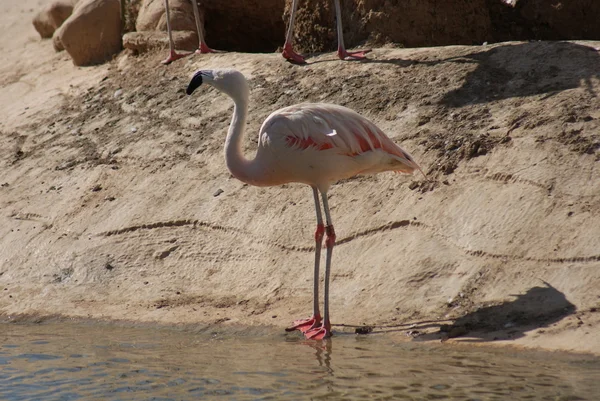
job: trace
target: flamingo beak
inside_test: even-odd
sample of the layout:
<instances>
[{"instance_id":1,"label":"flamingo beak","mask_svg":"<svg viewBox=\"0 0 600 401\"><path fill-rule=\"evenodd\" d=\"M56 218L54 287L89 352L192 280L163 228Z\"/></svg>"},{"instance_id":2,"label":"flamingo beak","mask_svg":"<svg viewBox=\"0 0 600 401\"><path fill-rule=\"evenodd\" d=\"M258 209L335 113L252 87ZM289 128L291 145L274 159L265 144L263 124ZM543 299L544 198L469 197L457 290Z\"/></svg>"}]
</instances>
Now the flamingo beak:
<instances>
[{"instance_id":1,"label":"flamingo beak","mask_svg":"<svg viewBox=\"0 0 600 401\"><path fill-rule=\"evenodd\" d=\"M203 83L202 75L203 77L202 71L199 71L194 74L186 90L186 95L191 95L194 91L196 89Z\"/></svg>"}]
</instances>

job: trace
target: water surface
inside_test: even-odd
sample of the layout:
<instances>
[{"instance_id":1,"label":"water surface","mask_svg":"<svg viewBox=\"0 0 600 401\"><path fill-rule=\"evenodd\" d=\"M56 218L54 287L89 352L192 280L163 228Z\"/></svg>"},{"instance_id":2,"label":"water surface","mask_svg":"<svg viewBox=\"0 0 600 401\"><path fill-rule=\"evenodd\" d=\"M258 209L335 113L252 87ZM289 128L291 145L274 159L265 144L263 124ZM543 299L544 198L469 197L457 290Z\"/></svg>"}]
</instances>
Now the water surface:
<instances>
[{"instance_id":1,"label":"water surface","mask_svg":"<svg viewBox=\"0 0 600 401\"><path fill-rule=\"evenodd\" d=\"M384 400L546 400L553 401L600 400L600 358L540 352L458 347L446 344L428 345L400 342L383 335L341 335L325 342L305 341L295 334L263 333L253 334L196 332L147 327L123 327L104 325L53 323L38 325L0 324L0 399L8 401L23 400L147 400Z\"/></svg>"}]
</instances>

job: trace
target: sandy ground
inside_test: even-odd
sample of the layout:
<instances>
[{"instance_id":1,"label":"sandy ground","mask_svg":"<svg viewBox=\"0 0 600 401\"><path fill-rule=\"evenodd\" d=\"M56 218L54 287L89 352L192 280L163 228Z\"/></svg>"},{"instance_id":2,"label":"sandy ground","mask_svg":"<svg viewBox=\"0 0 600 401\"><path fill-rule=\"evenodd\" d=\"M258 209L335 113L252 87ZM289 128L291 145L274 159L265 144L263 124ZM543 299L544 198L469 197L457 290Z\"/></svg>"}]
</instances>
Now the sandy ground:
<instances>
[{"instance_id":1,"label":"sandy ground","mask_svg":"<svg viewBox=\"0 0 600 401\"><path fill-rule=\"evenodd\" d=\"M3 15L0 42L5 60L0 69L0 312L7 321L40 320L53 316L223 328L269 326L280 329L311 312L314 214L310 189L297 183L273 188L250 187L230 177L221 152L232 109L230 99L207 87L188 97L184 92L191 74L198 68L234 67L247 74L252 90L246 153L255 151L258 126L273 110L305 100L344 104L370 118L418 160L431 180L389 173L347 180L331 189L331 204L339 245L335 248L331 290L334 330L352 332L358 325L412 341L440 341L514 345L600 354L600 71L599 42L539 42L412 49L375 49L367 62L339 62L332 53L313 57L307 66L290 65L277 54L227 53L190 57L167 67L160 65L165 50L134 57L124 53L104 66L76 68L65 53L54 53L50 40L40 41L30 22L43 0L29 0L0 5Z\"/></svg>"}]
</instances>

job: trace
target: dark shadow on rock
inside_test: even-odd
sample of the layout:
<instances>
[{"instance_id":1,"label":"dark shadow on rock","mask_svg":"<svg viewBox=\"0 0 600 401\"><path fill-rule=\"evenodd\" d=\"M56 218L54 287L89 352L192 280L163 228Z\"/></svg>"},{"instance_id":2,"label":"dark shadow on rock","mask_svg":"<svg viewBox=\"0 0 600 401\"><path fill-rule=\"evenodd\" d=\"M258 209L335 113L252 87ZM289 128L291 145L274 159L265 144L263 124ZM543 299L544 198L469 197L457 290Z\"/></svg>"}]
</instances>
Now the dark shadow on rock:
<instances>
[{"instance_id":1,"label":"dark shadow on rock","mask_svg":"<svg viewBox=\"0 0 600 401\"><path fill-rule=\"evenodd\" d=\"M441 325L438 332L422 335L416 338L417 342L438 339L444 339L466 336L473 342L491 341L501 339L514 339L522 337L529 331L549 326L576 312L576 307L566 299L565 295L544 281L545 287L532 287L525 294L514 295L516 299L499 304L483 307L467 314L457 319L451 324Z\"/></svg>"},{"instance_id":2,"label":"dark shadow on rock","mask_svg":"<svg viewBox=\"0 0 600 401\"><path fill-rule=\"evenodd\" d=\"M465 73L463 84L458 88L448 92L438 101L441 105L449 107L459 107L486 103L506 99L540 95L553 96L563 91L584 86L593 96L597 96L593 88L592 79L600 79L600 52L593 47L569 42L529 42L525 43L509 43L487 49L487 47L473 47L461 56L422 61L396 58L391 59L367 57L366 59L346 62L378 64L385 64L401 68L406 68L415 65L422 66L471 65L475 67L463 67L472 71ZM323 53L306 54L308 65L326 62L341 62L333 52L330 58L315 60L310 59ZM461 67L451 70L461 75Z\"/></svg>"},{"instance_id":3,"label":"dark shadow on rock","mask_svg":"<svg viewBox=\"0 0 600 401\"><path fill-rule=\"evenodd\" d=\"M475 52L464 56L447 59L439 62L476 63L477 67L466 75L462 87L447 93L439 103L451 107L459 107L515 97L524 97L545 94L550 96L562 91L579 87L584 85L593 93L591 78L600 78L600 53L592 47L568 42L528 42L530 43L510 44L495 47L487 51Z\"/></svg>"}]
</instances>

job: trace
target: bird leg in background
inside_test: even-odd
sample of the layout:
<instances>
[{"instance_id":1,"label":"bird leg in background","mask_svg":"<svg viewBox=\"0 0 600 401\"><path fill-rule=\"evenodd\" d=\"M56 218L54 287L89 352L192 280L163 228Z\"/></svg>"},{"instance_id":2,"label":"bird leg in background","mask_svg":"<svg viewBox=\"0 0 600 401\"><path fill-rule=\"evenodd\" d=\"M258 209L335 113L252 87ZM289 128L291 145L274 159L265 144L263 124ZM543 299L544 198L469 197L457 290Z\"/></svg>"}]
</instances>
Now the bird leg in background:
<instances>
[{"instance_id":1,"label":"bird leg in background","mask_svg":"<svg viewBox=\"0 0 600 401\"><path fill-rule=\"evenodd\" d=\"M199 47L195 52L199 54L210 53L214 52L214 50L208 47L208 46L204 40L201 23L200 22L200 16L197 1L195 0L191 0L196 24L199 41Z\"/></svg>"},{"instance_id":2,"label":"bird leg in background","mask_svg":"<svg viewBox=\"0 0 600 401\"><path fill-rule=\"evenodd\" d=\"M340 2L339 0L334 0L336 13L336 18L338 41L338 57L342 60L357 60L366 59L366 53L371 52L371 49L367 49L359 51L354 51L350 52L346 51L344 44L343 32L341 11Z\"/></svg>"},{"instance_id":3,"label":"bird leg in background","mask_svg":"<svg viewBox=\"0 0 600 401\"><path fill-rule=\"evenodd\" d=\"M327 253L326 256L325 277L324 290L324 319L321 325L305 332L305 338L312 339L321 340L332 336L331 329L331 324L329 314L329 292L330 272L333 248L335 244L336 236L331 217L326 193L322 193L323 203L326 219L327 226L325 228L327 237L326 242Z\"/></svg>"},{"instance_id":4,"label":"bird leg in background","mask_svg":"<svg viewBox=\"0 0 600 401\"><path fill-rule=\"evenodd\" d=\"M170 19L170 14L168 0L165 0L166 19L169 42L170 49L170 53L168 57L161 63L167 65L174 61L192 54L192 53L181 54L176 52L174 43L172 35L172 31ZM208 47L204 40L200 19L200 16L196 0L191 0L196 24L197 31L199 42L199 46L195 53L210 53L215 51Z\"/></svg>"},{"instance_id":5,"label":"bird leg in background","mask_svg":"<svg viewBox=\"0 0 600 401\"><path fill-rule=\"evenodd\" d=\"M339 0L334 0L335 6L338 43L338 57L343 60L360 60L366 58L366 54L372 50L369 49L349 52L345 49L343 35L343 27L341 13L341 8ZM298 0L292 0L292 9L288 28L282 54L288 61L299 64L305 64L306 62L303 56L299 55L294 51L292 46L293 38L293 31L297 9Z\"/></svg>"},{"instance_id":6,"label":"bird leg in background","mask_svg":"<svg viewBox=\"0 0 600 401\"><path fill-rule=\"evenodd\" d=\"M301 64L305 64L306 62L304 58L300 55L295 52L292 47L293 37L293 31L298 2L298 0L292 0L292 9L291 13L290 20L282 53L283 57L289 61L294 63Z\"/></svg>"},{"instance_id":7,"label":"bird leg in background","mask_svg":"<svg viewBox=\"0 0 600 401\"><path fill-rule=\"evenodd\" d=\"M319 309L319 270L322 241L324 236L325 230L322 217L318 191L314 186L313 191L317 220L317 227L315 233L315 255L314 276L313 299L313 314L311 318L293 321L293 326L286 328L286 331L291 331L298 330L304 333L320 325L321 321L321 317Z\"/></svg>"},{"instance_id":8,"label":"bird leg in background","mask_svg":"<svg viewBox=\"0 0 600 401\"><path fill-rule=\"evenodd\" d=\"M166 59L161 62L166 65L167 65L174 61L187 56L190 54L180 54L175 51L174 40L173 42L172 33L170 19L170 14L168 0L164 0L165 4L166 16L166 20L169 42L170 50L170 54Z\"/></svg>"}]
</instances>

